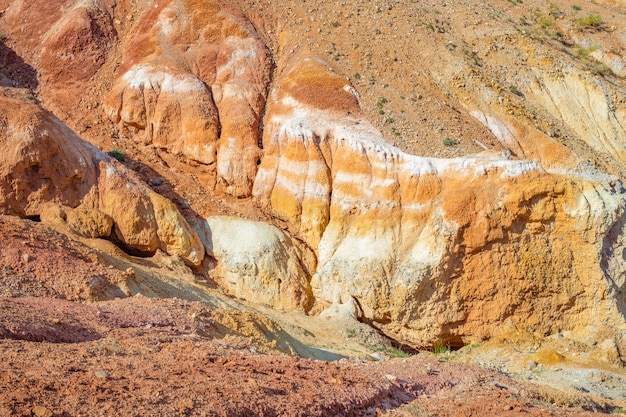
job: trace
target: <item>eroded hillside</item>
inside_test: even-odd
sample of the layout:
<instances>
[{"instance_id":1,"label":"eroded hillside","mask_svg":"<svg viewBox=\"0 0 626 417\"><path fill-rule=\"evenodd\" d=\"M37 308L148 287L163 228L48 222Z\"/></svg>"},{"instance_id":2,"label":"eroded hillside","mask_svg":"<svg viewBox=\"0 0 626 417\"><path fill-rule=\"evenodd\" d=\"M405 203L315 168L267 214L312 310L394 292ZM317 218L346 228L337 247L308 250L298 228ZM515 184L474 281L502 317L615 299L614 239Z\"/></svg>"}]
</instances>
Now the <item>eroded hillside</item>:
<instances>
[{"instance_id":1,"label":"eroded hillside","mask_svg":"<svg viewBox=\"0 0 626 417\"><path fill-rule=\"evenodd\" d=\"M31 2L0 0L0 110L0 141L5 150L0 161L0 213L40 221L55 230L39 234L41 242L70 240L81 267L72 276L77 288L50 279L46 270L28 267L32 253L16 247L7 252L4 296L41 296L93 301L142 294L157 297L180 297L211 304L218 293L287 313L265 313L294 324L295 317L337 323L317 344L336 351L328 342L359 320L407 348L460 347L500 337L505 323L527 329L537 339L564 334L582 353L619 368L626 362L626 260L624 180L626 176L626 5L619 2L513 1L449 3L431 2L299 2L285 5L262 1L168 0L157 1L59 0L40 5ZM111 266L94 282L92 262ZM312 351L283 347L282 351L316 357Z\"/></svg>"}]
</instances>

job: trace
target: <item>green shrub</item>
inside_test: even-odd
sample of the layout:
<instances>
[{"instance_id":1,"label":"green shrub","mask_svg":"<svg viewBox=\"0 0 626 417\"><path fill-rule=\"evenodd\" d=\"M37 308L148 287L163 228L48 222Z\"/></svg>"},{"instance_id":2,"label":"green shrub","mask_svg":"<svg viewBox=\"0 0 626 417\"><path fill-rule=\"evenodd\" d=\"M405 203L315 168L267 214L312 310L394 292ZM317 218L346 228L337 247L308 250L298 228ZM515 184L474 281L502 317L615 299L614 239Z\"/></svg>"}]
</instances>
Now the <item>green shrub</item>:
<instances>
[{"instance_id":1,"label":"green shrub","mask_svg":"<svg viewBox=\"0 0 626 417\"><path fill-rule=\"evenodd\" d=\"M124 162L125 160L125 155L123 151L119 149L116 148L108 152L108 155L114 158L120 162Z\"/></svg>"},{"instance_id":2,"label":"green shrub","mask_svg":"<svg viewBox=\"0 0 626 417\"><path fill-rule=\"evenodd\" d=\"M593 45L586 47L580 47L576 49L576 54L581 58L585 58L589 57L590 54L596 50L597 50L597 46Z\"/></svg>"},{"instance_id":3,"label":"green shrub","mask_svg":"<svg viewBox=\"0 0 626 417\"><path fill-rule=\"evenodd\" d=\"M601 16L597 14L590 14L585 17L577 20L577 24L582 28L584 29L589 28L599 28L603 24L603 20Z\"/></svg>"},{"instance_id":4,"label":"green shrub","mask_svg":"<svg viewBox=\"0 0 626 417\"><path fill-rule=\"evenodd\" d=\"M519 96L523 96L523 95L519 89L518 88L518 87L512 84L512 85L509 86L509 90L514 94Z\"/></svg>"},{"instance_id":5,"label":"green shrub","mask_svg":"<svg viewBox=\"0 0 626 417\"><path fill-rule=\"evenodd\" d=\"M391 357L398 358L407 358L412 356L411 354L406 352L400 348L383 346L384 345L379 345L375 347L374 348L375 351L382 352L387 355Z\"/></svg>"},{"instance_id":6,"label":"green shrub","mask_svg":"<svg viewBox=\"0 0 626 417\"><path fill-rule=\"evenodd\" d=\"M443 144L446 146L451 147L449 146L454 146L458 143L453 139L452 139L449 137L445 137L443 140Z\"/></svg>"},{"instance_id":7,"label":"green shrub","mask_svg":"<svg viewBox=\"0 0 626 417\"><path fill-rule=\"evenodd\" d=\"M449 342L445 342L441 340L437 340L434 344L432 348L432 352L436 355L445 355L449 354L451 350Z\"/></svg>"},{"instance_id":8,"label":"green shrub","mask_svg":"<svg viewBox=\"0 0 626 417\"><path fill-rule=\"evenodd\" d=\"M551 27L555 25L555 21L551 18L549 17L545 17L541 16L543 17L539 17L537 21L539 25L543 27L543 28L547 28Z\"/></svg>"}]
</instances>

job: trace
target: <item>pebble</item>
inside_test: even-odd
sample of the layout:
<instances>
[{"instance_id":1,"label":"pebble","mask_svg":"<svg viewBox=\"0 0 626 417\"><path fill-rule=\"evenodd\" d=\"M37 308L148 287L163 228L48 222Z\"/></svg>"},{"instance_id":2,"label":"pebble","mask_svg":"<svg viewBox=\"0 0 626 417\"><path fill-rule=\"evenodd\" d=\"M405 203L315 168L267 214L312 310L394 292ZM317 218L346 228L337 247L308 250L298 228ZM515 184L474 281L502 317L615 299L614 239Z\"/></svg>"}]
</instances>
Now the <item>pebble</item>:
<instances>
[{"instance_id":1,"label":"pebble","mask_svg":"<svg viewBox=\"0 0 626 417\"><path fill-rule=\"evenodd\" d=\"M531 360L528 364L527 368L528 370L532 370L537 366L537 362L533 360Z\"/></svg>"},{"instance_id":2,"label":"pebble","mask_svg":"<svg viewBox=\"0 0 626 417\"><path fill-rule=\"evenodd\" d=\"M108 379L109 379L109 375L106 371L102 370L97 370L99 371L95 371L94 374L97 378Z\"/></svg>"},{"instance_id":3,"label":"pebble","mask_svg":"<svg viewBox=\"0 0 626 417\"><path fill-rule=\"evenodd\" d=\"M53 416L53 412L45 407L41 406L36 406L31 410L33 415L37 417L51 417Z\"/></svg>"},{"instance_id":4,"label":"pebble","mask_svg":"<svg viewBox=\"0 0 626 417\"><path fill-rule=\"evenodd\" d=\"M496 381L493 385L498 388L503 389L509 390L509 388L508 386Z\"/></svg>"}]
</instances>

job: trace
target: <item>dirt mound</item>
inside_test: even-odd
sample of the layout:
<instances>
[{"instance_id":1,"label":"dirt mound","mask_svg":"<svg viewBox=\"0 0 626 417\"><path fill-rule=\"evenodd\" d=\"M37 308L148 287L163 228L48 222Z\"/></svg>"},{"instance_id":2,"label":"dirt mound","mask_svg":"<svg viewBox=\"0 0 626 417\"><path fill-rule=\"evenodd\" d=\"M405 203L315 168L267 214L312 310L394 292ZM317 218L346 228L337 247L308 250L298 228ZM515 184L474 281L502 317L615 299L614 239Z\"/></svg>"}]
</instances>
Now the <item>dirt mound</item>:
<instances>
[{"instance_id":1,"label":"dirt mound","mask_svg":"<svg viewBox=\"0 0 626 417\"><path fill-rule=\"evenodd\" d=\"M111 269L99 262L98 254L93 250L61 233L39 223L28 220L23 220L10 216L0 216L0 240L3 246L0 252L0 297L53 297L71 300L102 300L126 296L125 284L129 277L125 272L115 269Z\"/></svg>"}]
</instances>

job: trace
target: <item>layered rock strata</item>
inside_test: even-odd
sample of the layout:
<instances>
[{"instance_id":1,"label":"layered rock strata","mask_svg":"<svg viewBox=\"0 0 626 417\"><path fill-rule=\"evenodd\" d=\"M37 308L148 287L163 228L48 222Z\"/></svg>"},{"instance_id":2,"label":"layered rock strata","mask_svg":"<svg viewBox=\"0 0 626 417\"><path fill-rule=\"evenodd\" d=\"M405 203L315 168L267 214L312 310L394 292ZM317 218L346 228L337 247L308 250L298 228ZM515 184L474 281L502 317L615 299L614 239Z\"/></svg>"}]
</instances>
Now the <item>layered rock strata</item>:
<instances>
[{"instance_id":1,"label":"layered rock strata","mask_svg":"<svg viewBox=\"0 0 626 417\"><path fill-rule=\"evenodd\" d=\"M131 135L140 138L143 142L209 166L217 183L226 193L239 197L250 196L260 152L258 140L271 69L271 61L266 48L260 41L252 26L242 18L223 9L217 1L165 0L160 2L142 18L134 35L126 48L116 82L105 103L105 109L111 119L130 131Z\"/></svg>"},{"instance_id":2,"label":"layered rock strata","mask_svg":"<svg viewBox=\"0 0 626 417\"><path fill-rule=\"evenodd\" d=\"M59 3L11 2L4 15L14 35L26 29L29 15L44 11L41 34L30 30L18 46L21 51L41 50L40 59L44 99L54 111L57 78L76 102L104 61L117 71L103 108L121 135L171 153L213 174L206 187L239 197L253 196L287 230L231 218L211 218L204 244L218 262L211 274L230 294L282 308L356 315L404 342L420 347L448 341L455 346L494 335L506 319L527 324L542 334L609 327L626 351L624 331L626 273L623 176L618 168L607 169L614 177L598 172L585 158L598 167L624 165L624 100L619 90L566 66L553 73L542 67L542 56L515 80L523 97L493 84L487 73L466 85L476 91L458 102L491 130L511 154L486 153L448 160L407 155L385 141L360 112L358 94L345 78L336 75L323 60L285 41L287 32L276 36L280 56L271 57L255 28L243 17L220 2L209 0L168 0L133 3L141 15L135 24L115 20L112 1L68 1L69 18L64 17ZM5 98L1 103L0 126L8 151L0 165L0 204L3 213L61 220L86 237L110 234L128 248L145 254L161 249L196 265L202 260L203 245L172 203L138 183L133 174L77 138L49 114L22 100ZM459 67L451 58L427 68L435 74ZM550 134L551 127L568 131L569 137ZM447 85L453 76L440 73L436 78ZM542 112L544 121L534 119L535 110ZM110 56L120 53L119 65ZM119 39L118 51L109 47Z\"/></svg>"},{"instance_id":3,"label":"layered rock strata","mask_svg":"<svg viewBox=\"0 0 626 417\"><path fill-rule=\"evenodd\" d=\"M610 326L624 330L624 307L625 265L614 256L624 250L624 190L617 178L599 175L583 179L548 173L536 162L486 153L470 157L445 160L408 155L383 141L382 137L359 113L358 100L350 85L314 56L296 55L288 62L270 97L263 140L265 152L252 193L277 216L295 226L303 238L318 252L318 266L311 283L316 301L322 305L355 304L349 309L394 337L414 345L428 345L440 340L459 346L473 339L492 337L506 318L528 324L543 334Z\"/></svg>"}]
</instances>

